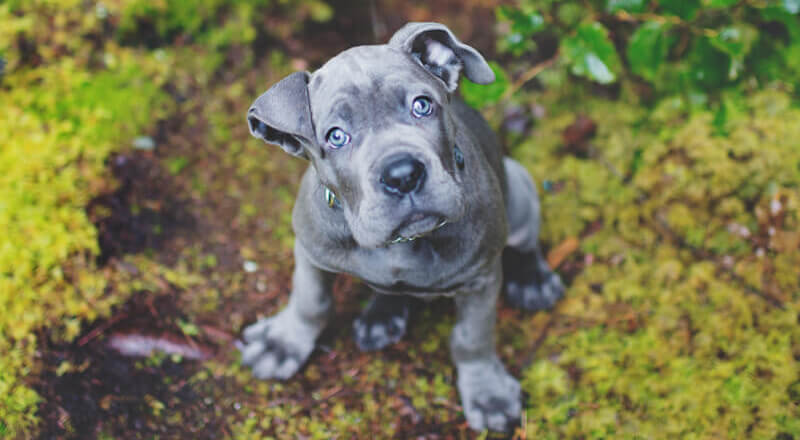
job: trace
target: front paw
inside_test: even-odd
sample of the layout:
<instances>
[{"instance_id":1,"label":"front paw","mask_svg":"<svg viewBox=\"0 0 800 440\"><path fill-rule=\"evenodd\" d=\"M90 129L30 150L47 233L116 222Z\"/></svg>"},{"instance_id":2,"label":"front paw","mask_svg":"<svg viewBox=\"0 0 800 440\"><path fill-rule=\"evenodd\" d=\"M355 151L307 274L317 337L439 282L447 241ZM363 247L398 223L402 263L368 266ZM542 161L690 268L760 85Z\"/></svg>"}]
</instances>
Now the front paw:
<instances>
[{"instance_id":1,"label":"front paw","mask_svg":"<svg viewBox=\"0 0 800 440\"><path fill-rule=\"evenodd\" d=\"M499 432L511 432L520 423L521 411L521 390L518 381L507 373L498 358L485 361L474 361L458 366L458 387L461 398L465 416L470 427L475 430L481 431L486 429Z\"/></svg>"},{"instance_id":2,"label":"front paw","mask_svg":"<svg viewBox=\"0 0 800 440\"><path fill-rule=\"evenodd\" d=\"M361 351L372 351L382 349L399 341L406 332L409 313L408 300L404 298L397 298L380 295L373 298L371 303L353 323L354 337L356 343Z\"/></svg>"},{"instance_id":3,"label":"front paw","mask_svg":"<svg viewBox=\"0 0 800 440\"><path fill-rule=\"evenodd\" d=\"M559 276L551 270L538 249L524 252L513 248L506 248L503 253L503 262L504 280L506 295L511 305L515 307L531 311L551 308L563 296L564 287Z\"/></svg>"},{"instance_id":4,"label":"front paw","mask_svg":"<svg viewBox=\"0 0 800 440\"><path fill-rule=\"evenodd\" d=\"M273 317L263 319L247 327L243 333L244 339L246 344L242 351L242 364L252 367L254 377L260 379L267 379L271 378L285 380L295 374L306 360L313 350L317 332L304 327L291 316L288 311L284 311Z\"/></svg>"},{"instance_id":5,"label":"front paw","mask_svg":"<svg viewBox=\"0 0 800 440\"><path fill-rule=\"evenodd\" d=\"M564 287L559 276L553 272L546 272L540 277L534 277L518 279L510 279L505 282L506 295L510 303L515 307L533 311L552 308L557 301L563 296Z\"/></svg>"}]
</instances>

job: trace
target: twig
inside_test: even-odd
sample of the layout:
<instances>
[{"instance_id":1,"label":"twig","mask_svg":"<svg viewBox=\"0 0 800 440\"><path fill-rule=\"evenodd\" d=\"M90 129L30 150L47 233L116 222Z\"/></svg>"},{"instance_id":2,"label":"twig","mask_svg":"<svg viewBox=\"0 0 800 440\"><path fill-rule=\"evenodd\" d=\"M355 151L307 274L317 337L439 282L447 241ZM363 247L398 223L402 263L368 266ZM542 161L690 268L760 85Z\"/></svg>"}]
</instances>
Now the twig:
<instances>
[{"instance_id":1,"label":"twig","mask_svg":"<svg viewBox=\"0 0 800 440\"><path fill-rule=\"evenodd\" d=\"M493 117L499 104L506 101L526 84L533 79L540 73L547 68L552 66L558 58L559 54L558 52L550 58L535 65L530 68L521 75L518 78L512 85L507 88L501 96L500 99L489 108L490 118Z\"/></svg>"},{"instance_id":2,"label":"twig","mask_svg":"<svg viewBox=\"0 0 800 440\"><path fill-rule=\"evenodd\" d=\"M557 319L558 314L554 312L549 314L548 320L541 331L541 332L530 348L527 351L529 354L524 360L521 365L523 369L527 367L533 362L533 359L536 355L536 353L546 338Z\"/></svg>"},{"instance_id":3,"label":"twig","mask_svg":"<svg viewBox=\"0 0 800 440\"><path fill-rule=\"evenodd\" d=\"M83 346L100 335L117 322L127 317L127 313L120 313L120 314L113 316L108 321L92 330L81 338L77 343L79 347Z\"/></svg>"},{"instance_id":4,"label":"twig","mask_svg":"<svg viewBox=\"0 0 800 440\"><path fill-rule=\"evenodd\" d=\"M646 12L644 13L632 13L621 10L615 13L613 16L621 21L630 22L648 21L653 22L657 22L661 24L667 24L682 26L688 29L689 31L698 35L703 35L711 38L715 37L720 33L717 30L693 26L691 23L683 20L677 16L669 16Z\"/></svg>"},{"instance_id":5,"label":"twig","mask_svg":"<svg viewBox=\"0 0 800 440\"><path fill-rule=\"evenodd\" d=\"M547 68L553 65L559 55L558 51L552 57L531 67L520 76L504 93L501 97L501 101L509 98L520 89L528 82L535 78L537 75Z\"/></svg>"}]
</instances>

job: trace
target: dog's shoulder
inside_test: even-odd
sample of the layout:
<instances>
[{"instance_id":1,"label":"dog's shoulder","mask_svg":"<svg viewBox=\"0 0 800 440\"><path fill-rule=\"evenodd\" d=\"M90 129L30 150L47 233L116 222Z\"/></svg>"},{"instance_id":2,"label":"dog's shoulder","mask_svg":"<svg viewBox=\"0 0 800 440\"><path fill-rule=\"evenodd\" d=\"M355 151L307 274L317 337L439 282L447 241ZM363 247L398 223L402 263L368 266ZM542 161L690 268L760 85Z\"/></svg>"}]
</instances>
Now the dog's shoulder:
<instances>
[{"instance_id":1,"label":"dog's shoulder","mask_svg":"<svg viewBox=\"0 0 800 440\"><path fill-rule=\"evenodd\" d=\"M482 154L488 166L495 174L503 186L505 182L504 176L503 159L503 148L497 136L481 113L465 103L463 99L454 95L451 106L455 116L454 120L459 121L461 132L466 134L474 145Z\"/></svg>"}]
</instances>

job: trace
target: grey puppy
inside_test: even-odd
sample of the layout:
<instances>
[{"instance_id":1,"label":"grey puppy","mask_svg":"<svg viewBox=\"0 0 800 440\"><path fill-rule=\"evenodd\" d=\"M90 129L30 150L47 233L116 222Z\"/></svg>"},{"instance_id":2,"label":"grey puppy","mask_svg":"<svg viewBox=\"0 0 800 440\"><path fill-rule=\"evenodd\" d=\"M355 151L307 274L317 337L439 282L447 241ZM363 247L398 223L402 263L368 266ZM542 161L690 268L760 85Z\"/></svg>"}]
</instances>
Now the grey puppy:
<instances>
[{"instance_id":1,"label":"grey puppy","mask_svg":"<svg viewBox=\"0 0 800 440\"><path fill-rule=\"evenodd\" d=\"M539 205L534 183L520 164L502 155L499 143L485 120L454 94L461 73L474 82L487 85L495 80L491 69L478 51L458 41L448 28L438 23L410 23L398 31L386 45L356 46L337 55L314 73L296 72L279 81L254 102L247 115L252 135L311 162L301 183L293 213L293 226L296 236L293 284L288 306L274 316L261 320L244 329L243 363L252 367L256 378L288 379L303 365L332 315L331 285L336 272L357 276L376 293L354 325L356 341L361 350L377 350L399 340L405 331L411 297L452 296L458 313L450 342L451 356L457 368L457 384L467 421L476 430L508 431L521 415L520 385L505 369L496 354L493 337L497 298L504 284L510 303L529 310L548 308L563 295L561 279L549 269L538 247Z\"/></svg>"}]
</instances>

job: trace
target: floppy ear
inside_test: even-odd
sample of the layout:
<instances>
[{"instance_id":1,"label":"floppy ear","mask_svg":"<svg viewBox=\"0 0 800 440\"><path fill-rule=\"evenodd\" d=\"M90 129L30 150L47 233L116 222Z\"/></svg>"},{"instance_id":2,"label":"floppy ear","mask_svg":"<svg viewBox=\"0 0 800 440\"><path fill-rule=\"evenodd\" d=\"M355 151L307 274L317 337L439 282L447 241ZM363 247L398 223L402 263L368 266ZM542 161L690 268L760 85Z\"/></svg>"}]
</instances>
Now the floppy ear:
<instances>
[{"instance_id":1,"label":"floppy ear","mask_svg":"<svg viewBox=\"0 0 800 440\"><path fill-rule=\"evenodd\" d=\"M298 157L309 159L304 146L312 143L314 138L314 130L311 115L307 84L309 76L308 72L295 72L275 84L268 90L256 99L248 111L247 120L252 135L265 141L279 146L288 153Z\"/></svg>"},{"instance_id":2,"label":"floppy ear","mask_svg":"<svg viewBox=\"0 0 800 440\"><path fill-rule=\"evenodd\" d=\"M458 84L459 74L463 70L467 78L478 84L488 84L494 81L495 75L481 54L473 48L460 42L446 26L438 23L409 23L395 33L388 44L401 49L411 54L432 74L443 81L450 92L454 91Z\"/></svg>"}]
</instances>

